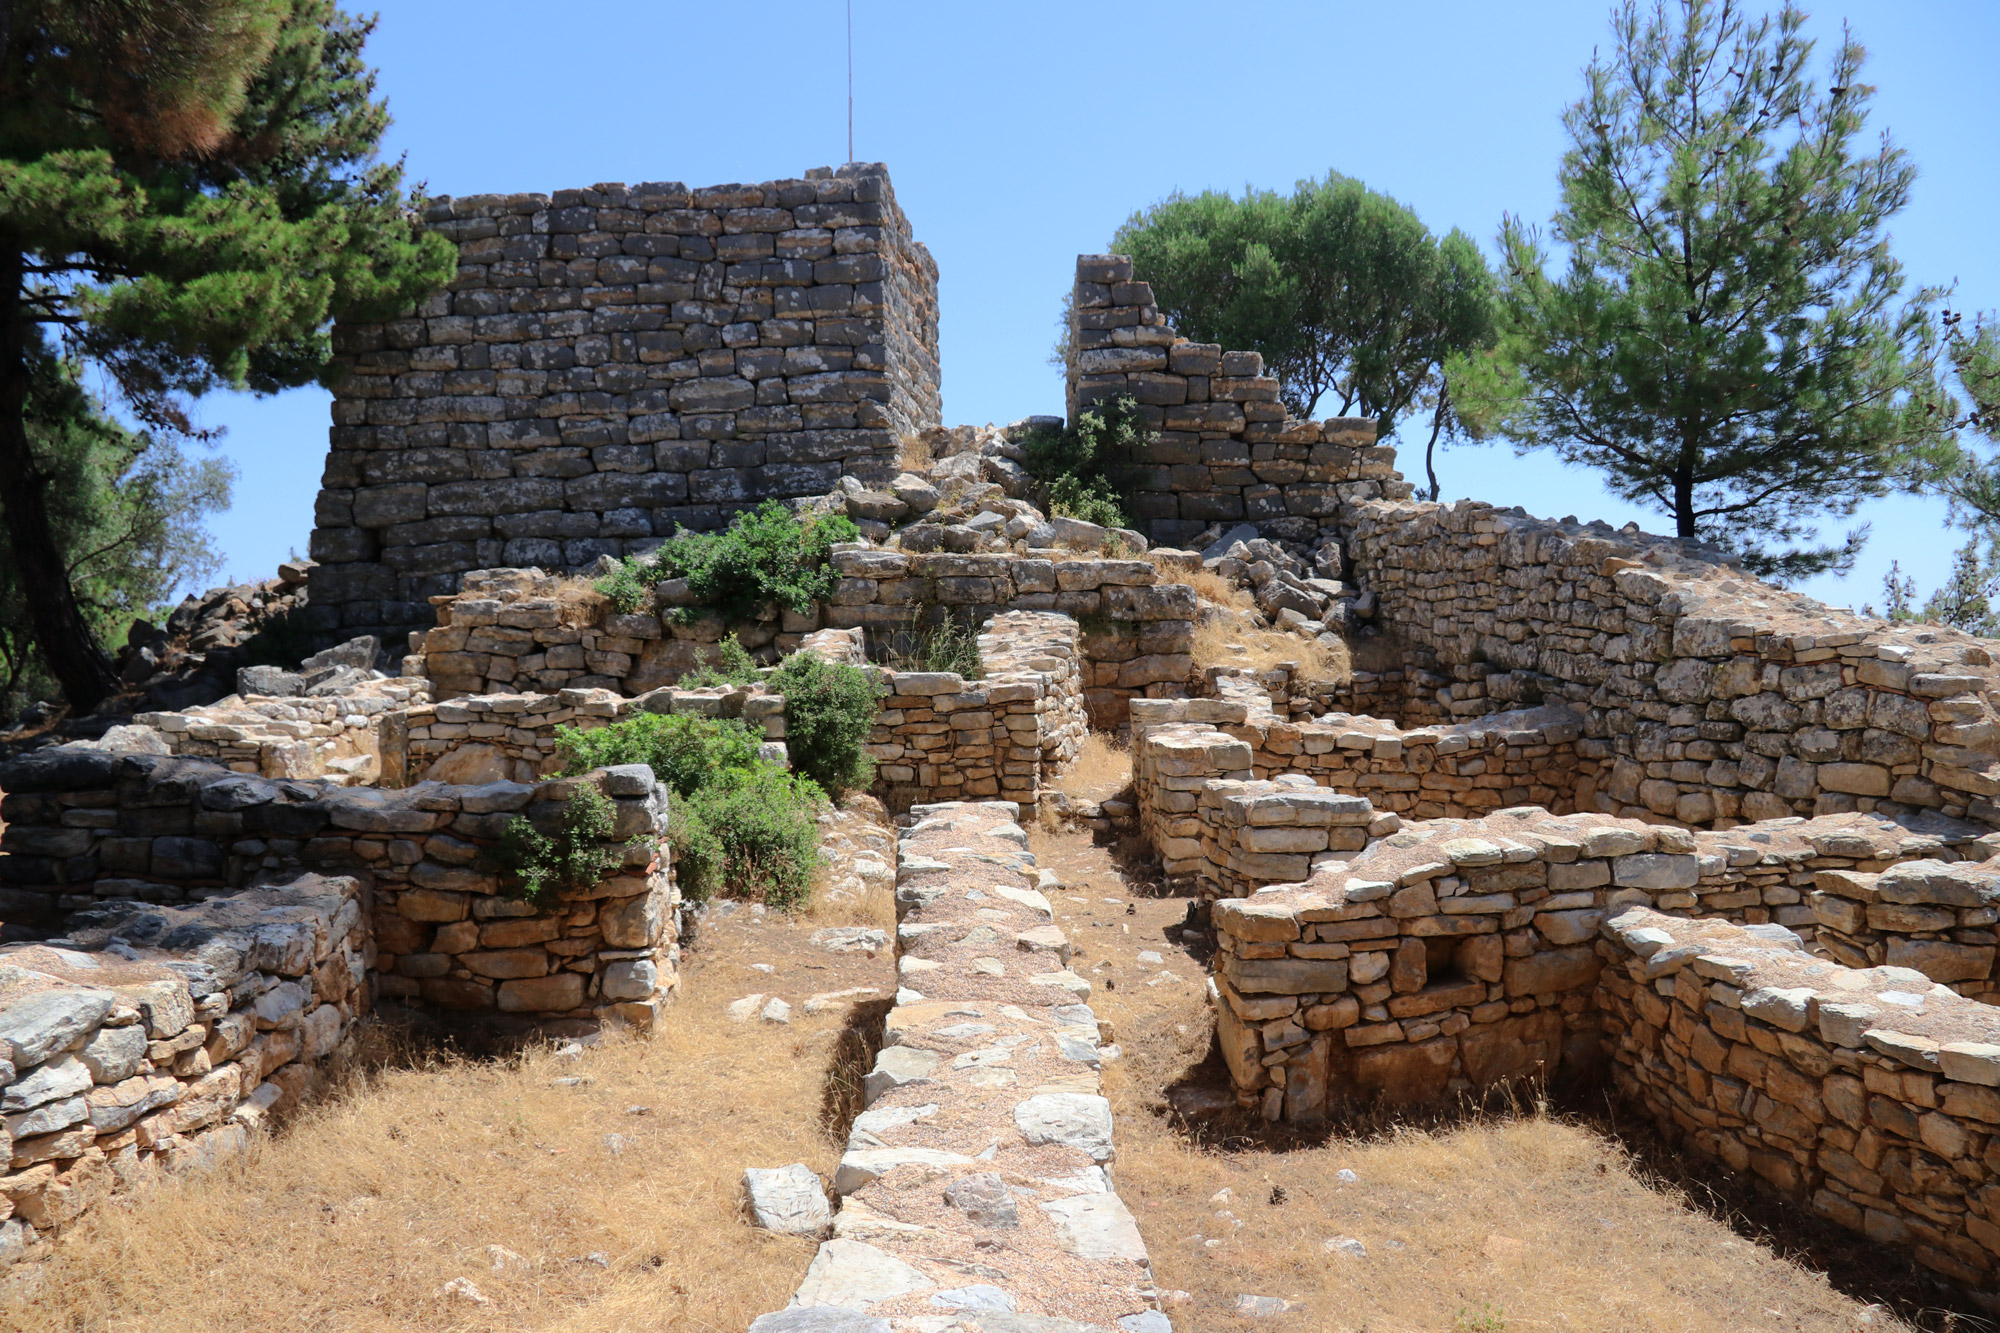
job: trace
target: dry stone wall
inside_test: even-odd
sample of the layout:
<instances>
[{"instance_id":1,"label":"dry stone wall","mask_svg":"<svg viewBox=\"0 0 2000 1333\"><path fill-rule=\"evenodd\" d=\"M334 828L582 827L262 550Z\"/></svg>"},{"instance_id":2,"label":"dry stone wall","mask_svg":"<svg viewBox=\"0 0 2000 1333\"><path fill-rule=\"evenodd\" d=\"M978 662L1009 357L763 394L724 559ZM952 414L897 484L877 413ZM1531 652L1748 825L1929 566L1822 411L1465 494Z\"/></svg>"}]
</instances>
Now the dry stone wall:
<instances>
[{"instance_id":1,"label":"dry stone wall","mask_svg":"<svg viewBox=\"0 0 2000 1333\"><path fill-rule=\"evenodd\" d=\"M1072 423L1084 407L1124 396L1134 398L1158 436L1143 459L1134 460L1121 501L1139 527L1156 540L1180 545L1215 522L1283 520L1299 539L1332 522L1342 506L1367 500L1407 498L1412 489L1395 469L1395 450L1377 444L1373 419L1338 418L1315 422L1292 419L1279 399L1278 381L1265 375L1261 354L1192 343L1176 334L1156 305L1149 283L1134 281L1131 259L1115 255L1078 256L1067 360L1067 409Z\"/></svg>"},{"instance_id":2,"label":"dry stone wall","mask_svg":"<svg viewBox=\"0 0 2000 1333\"><path fill-rule=\"evenodd\" d=\"M1066 769L1080 748L1087 729L1083 703L1077 625L1069 617L1050 612L1012 612L993 617L978 638L981 677L970 681L956 673L883 670L879 673L884 695L867 750L877 762L877 790L892 810L938 799L992 798L1032 805L1044 783Z\"/></svg>"},{"instance_id":3,"label":"dry stone wall","mask_svg":"<svg viewBox=\"0 0 2000 1333\"><path fill-rule=\"evenodd\" d=\"M451 285L399 320L335 328L340 368L330 446L313 532L309 621L329 637L368 632L392 638L428 624L427 598L453 592L465 571L504 565L572 569L649 546L679 525L706 530L763 499L822 495L844 475L879 484L894 476L898 436L939 424L936 264L914 236L880 164L852 164L799 179L693 188L675 182L434 200L425 224L458 245L459 270Z\"/></svg>"},{"instance_id":4,"label":"dry stone wall","mask_svg":"<svg viewBox=\"0 0 2000 1333\"><path fill-rule=\"evenodd\" d=\"M612 1018L644 1028L677 983L676 889L665 847L666 793L642 764L536 784L505 782L458 786L429 782L395 791L243 776L199 760L59 748L0 765L6 827L0 835L0 869L9 924L54 931L108 902L189 904L303 870L356 874L372 889L372 981L379 994L447 1009L590 1021ZM521 814L546 827L578 783L593 783L614 802L622 869L589 889L540 908L504 894L494 850L508 821Z\"/></svg>"},{"instance_id":5,"label":"dry stone wall","mask_svg":"<svg viewBox=\"0 0 2000 1333\"><path fill-rule=\"evenodd\" d=\"M113 900L72 914L64 938L0 949L0 1144L9 1154L0 1182L8 1216L0 1224L0 1265L38 1256L49 1240L111 1197L143 1187L163 1173L209 1163L238 1150L266 1116L295 1106L322 1063L346 1050L353 1025L369 1008L366 968L371 947L366 887L356 878L302 875L282 884L227 893L182 907Z\"/></svg>"},{"instance_id":6,"label":"dry stone wall","mask_svg":"<svg viewBox=\"0 0 2000 1333\"><path fill-rule=\"evenodd\" d=\"M1116 1148L1110 1105L1101 1092L1100 1026L1087 1003L1091 985L1066 967L1070 948L1037 886L1042 880L1011 802L920 805L901 841L897 876L899 991L833 1186L841 1204L789 1308L754 1321L751 1333L804 1333L832 1329L917 1333L957 1321L1059 1333L1172 1333L1154 1288L1146 1246L1112 1179ZM991 1260L1002 1248L1020 1259L1002 1272Z\"/></svg>"},{"instance_id":7,"label":"dry stone wall","mask_svg":"<svg viewBox=\"0 0 2000 1333\"><path fill-rule=\"evenodd\" d=\"M1564 701L1583 718L1575 799L1579 807L1705 826L1852 810L1931 810L1992 825L2000 821L2000 723L1992 701L2000 680L1989 642L1929 625L1895 625L1852 615L1766 585L1666 538L1535 519L1468 501L1453 505L1360 503L1343 515L1355 574L1378 599L1377 622L1411 647L1423 666L1452 678L1431 706L1456 718L1526 703Z\"/></svg>"},{"instance_id":8,"label":"dry stone wall","mask_svg":"<svg viewBox=\"0 0 2000 1333\"><path fill-rule=\"evenodd\" d=\"M1978 1290L1991 1291L2000 1252L2000 1009L1960 997L1916 971L1896 967L1846 968L1737 927L1632 909L1606 922L1598 952L1606 962L1596 994L1615 1080L1623 1097L1646 1112L1685 1150L1755 1175L1785 1196L1879 1245L1906 1251L1925 1267Z\"/></svg>"},{"instance_id":9,"label":"dry stone wall","mask_svg":"<svg viewBox=\"0 0 2000 1333\"><path fill-rule=\"evenodd\" d=\"M1331 713L1314 720L1280 721L1265 701L1222 699L1138 700L1131 705L1143 773L1147 747L1187 746L1186 728L1219 730L1249 746L1249 775L1261 779L1301 774L1326 787L1367 797L1375 807L1413 818L1472 818L1504 807L1533 804L1562 813L1571 807L1578 763L1574 749L1582 719L1563 707L1546 707L1495 714L1464 723L1405 729L1381 718ZM1233 768L1242 754L1232 751L1216 760ZM1208 752L1205 742L1188 753ZM1149 799L1142 779L1141 805Z\"/></svg>"},{"instance_id":10,"label":"dry stone wall","mask_svg":"<svg viewBox=\"0 0 2000 1333\"><path fill-rule=\"evenodd\" d=\"M1994 895L1990 862L2000 836L1922 816L1902 825L1875 815L1850 814L1700 833L1595 814L1559 816L1525 807L1475 821L1441 820L1382 830L1357 854L1321 858L1308 879L1215 902L1217 1029L1241 1101L1261 1101L1267 1117L1310 1121L1332 1109L1424 1103L1520 1076L1592 1069L1598 1020L1591 996L1600 961L1590 942L1607 915L1637 905L1741 925L1797 949L1802 941L1772 918L1812 918L1813 883L1889 884L1895 897ZM1333 813L1347 829L1365 827L1366 803L1319 790L1255 783L1215 783L1208 794L1236 827L1285 829L1292 810ZM1904 955L1928 968L1919 989L1964 981L1964 954L1925 948L1925 933L1884 930L1878 947L1919 946Z\"/></svg>"},{"instance_id":11,"label":"dry stone wall","mask_svg":"<svg viewBox=\"0 0 2000 1333\"><path fill-rule=\"evenodd\" d=\"M405 673L423 676L440 702L462 695L601 687L634 696L655 690L714 660L725 633L754 648L793 652L823 630L862 630L878 646L940 611L977 626L1009 612L1054 612L1079 624L1078 683L1090 724L1106 730L1123 726L1131 699L1182 695L1193 669L1192 646L1198 599L1189 585L1163 582L1159 570L1146 560L1028 557L1005 553L909 553L856 543L835 548L831 558L839 580L827 604L811 616L784 615L766 624L728 626L715 614L676 615L676 604L691 600L675 579L658 587L659 607L630 615L601 614L582 601L562 596L563 580L538 570L477 571L466 576L464 593L437 601L438 626L416 637Z\"/></svg>"},{"instance_id":12,"label":"dry stone wall","mask_svg":"<svg viewBox=\"0 0 2000 1333\"><path fill-rule=\"evenodd\" d=\"M232 696L215 704L174 712L137 713L132 724L156 732L157 740L132 739L149 750L211 760L233 771L271 778L326 778L365 784L379 778L383 730L389 719L427 696L423 682L397 679L377 682L339 694L320 697Z\"/></svg>"}]
</instances>

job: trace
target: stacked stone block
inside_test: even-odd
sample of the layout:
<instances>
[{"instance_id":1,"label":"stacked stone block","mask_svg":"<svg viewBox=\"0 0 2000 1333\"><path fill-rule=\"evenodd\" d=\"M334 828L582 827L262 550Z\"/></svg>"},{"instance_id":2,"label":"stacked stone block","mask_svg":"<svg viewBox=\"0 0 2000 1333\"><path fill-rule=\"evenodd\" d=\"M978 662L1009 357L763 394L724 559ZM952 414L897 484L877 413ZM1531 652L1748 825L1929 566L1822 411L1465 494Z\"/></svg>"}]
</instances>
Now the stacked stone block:
<instances>
[{"instance_id":1,"label":"stacked stone block","mask_svg":"<svg viewBox=\"0 0 2000 1333\"><path fill-rule=\"evenodd\" d=\"M459 786L425 782L396 792L300 780L273 781L236 774L199 760L57 748L0 765L6 825L0 844L7 921L56 929L111 900L171 904L196 902L302 870L355 874L371 887L375 982L379 993L451 1009L496 1011L545 1019L616 1019L644 1027L675 984L678 955L673 925L677 894L665 849L666 795L642 764L535 784L504 782ZM524 814L541 826L554 818L577 783L594 783L615 801L622 870L589 889L542 909L504 894L495 848L509 820Z\"/></svg>"},{"instance_id":2,"label":"stacked stone block","mask_svg":"<svg viewBox=\"0 0 2000 1333\"><path fill-rule=\"evenodd\" d=\"M1110 730L1123 725L1130 700L1183 694L1194 667L1191 652L1198 600L1191 586L1162 582L1157 567L1145 560L1031 558L1008 554L914 554L856 544L835 548L831 559L839 580L827 604L808 616L785 613L768 622L729 626L713 613L677 615L677 604L690 600L674 579L659 586L658 606L628 616L601 612L588 599L564 592L565 581L537 570L478 571L466 577L464 593L437 601L438 627L415 637L405 672L424 677L439 701L464 695L602 687L633 696L659 688L713 659L726 633L749 645L793 652L823 630L862 630L879 643L947 614L977 625L1009 612L1055 612L1079 624L1078 681L1091 725Z\"/></svg>"},{"instance_id":3,"label":"stacked stone block","mask_svg":"<svg viewBox=\"0 0 2000 1333\"><path fill-rule=\"evenodd\" d=\"M1876 816L1851 814L1701 833L1593 814L1558 816L1523 807L1479 820L1370 825L1364 851L1320 856L1304 881L1258 887L1262 875L1293 868L1280 862L1251 866L1215 860L1198 872L1250 886L1216 901L1218 1029L1240 1100L1261 1103L1270 1117L1313 1120L1332 1108L1423 1103L1530 1073L1553 1074L1564 1058L1589 1072L1596 1027L1588 996L1597 967L1587 943L1606 915L1636 905L1745 927L1800 949L1801 939L1771 918L1812 913L1799 902L1814 881L1867 887L1886 879L1891 896L1950 898L1992 884L1996 836L1923 818L1910 828ZM1216 782L1202 797L1244 828L1284 818L1287 805L1340 802L1349 827L1363 827L1371 813L1355 798L1273 784ZM1879 919L1875 951L1898 950L1921 989L1969 983L1962 953L1937 950L1915 920ZM1813 946L1840 961L1823 934Z\"/></svg>"},{"instance_id":4,"label":"stacked stone block","mask_svg":"<svg viewBox=\"0 0 2000 1333\"><path fill-rule=\"evenodd\" d=\"M557 731L565 726L588 731L644 712L744 719L772 743L784 741L784 699L760 685L746 687L662 688L630 699L601 689L564 689L552 694L470 695L415 707L391 719L385 729L383 786L396 787L419 781L471 784L495 781L532 782L555 773L560 766Z\"/></svg>"},{"instance_id":5,"label":"stacked stone block","mask_svg":"<svg viewBox=\"0 0 2000 1333\"><path fill-rule=\"evenodd\" d=\"M0 1182L8 1216L0 1225L0 1265L36 1256L44 1243L112 1196L138 1189L167 1171L207 1164L239 1149L265 1116L294 1106L321 1063L346 1049L353 1024L369 1007L365 970L371 946L365 886L354 878L302 875L284 884L227 894L182 908L114 901L76 913L61 940L0 948L0 1144L9 1154Z\"/></svg>"},{"instance_id":6,"label":"stacked stone block","mask_svg":"<svg viewBox=\"0 0 2000 1333\"><path fill-rule=\"evenodd\" d=\"M1786 1197L1878 1245L1906 1251L1927 1268L1977 1290L1991 1291L2000 1259L2000 1188L1995 1187L2000 1128L2000 1009L1959 996L1909 968L1853 969L1807 956L1768 935L1634 908L1606 922L1598 953L1606 961L1595 995L1616 1084L1624 1099L1649 1115L1681 1149L1753 1174Z\"/></svg>"},{"instance_id":7,"label":"stacked stone block","mask_svg":"<svg viewBox=\"0 0 2000 1333\"><path fill-rule=\"evenodd\" d=\"M799 179L690 189L678 183L610 184L549 194L487 195L432 200L424 222L458 246L459 272L449 286L400 319L335 328L340 367L330 451L316 511L309 620L325 633L398 635L427 623L426 598L455 591L460 573L502 565L572 569L647 546L679 525L706 530L764 499L822 495L845 474L878 484L894 476L898 436L938 424L936 265L909 227L880 164L852 164Z\"/></svg>"},{"instance_id":8,"label":"stacked stone block","mask_svg":"<svg viewBox=\"0 0 2000 1333\"><path fill-rule=\"evenodd\" d=\"M1363 851L1370 838L1396 831L1402 823L1394 813L1378 813L1366 798L1328 790L1300 774L1267 781L1210 781L1196 796L1202 846L1201 868L1196 872L1201 896L1208 899L1246 897L1261 885L1303 880L1321 866Z\"/></svg>"},{"instance_id":9,"label":"stacked stone block","mask_svg":"<svg viewBox=\"0 0 2000 1333\"><path fill-rule=\"evenodd\" d=\"M135 715L134 723L157 731L161 748L167 753L212 760L233 771L271 778L322 778L366 783L380 776L381 732L386 719L426 697L421 681L384 680L339 695L301 698L239 697L179 712L152 712Z\"/></svg>"},{"instance_id":10,"label":"stacked stone block","mask_svg":"<svg viewBox=\"0 0 2000 1333\"><path fill-rule=\"evenodd\" d=\"M921 805L901 842L897 879L899 992L832 1188L842 1202L789 1308L755 1320L752 1333L842 1329L921 1333L955 1323L1056 1333L1172 1333L1154 1287L1146 1246L1112 1179L1116 1147L1110 1104L1101 1093L1101 1027L1089 1006L1090 984L1066 967L1070 946L1054 922L1014 804L996 802Z\"/></svg>"},{"instance_id":11,"label":"stacked stone block","mask_svg":"<svg viewBox=\"0 0 2000 1333\"><path fill-rule=\"evenodd\" d=\"M1763 584L1678 542L1608 528L1542 521L1465 500L1453 505L1357 504L1343 518L1356 575L1378 597L1377 621L1416 649L1420 667L1452 678L1435 704L1456 718L1529 703L1562 701L1582 715L1576 805L1691 825L1714 825L1853 810L1933 810L1991 825L2000 820L2000 721L1987 697L2000 683L1989 642L1933 626L1894 625L1845 613Z\"/></svg>"},{"instance_id":12,"label":"stacked stone block","mask_svg":"<svg viewBox=\"0 0 2000 1333\"><path fill-rule=\"evenodd\" d=\"M1850 967L1888 966L1916 970L1964 995L1989 1003L2000 1003L2000 979L1994 975L1996 943L2000 943L2000 862L1926 860L1907 861L1885 869L1823 870L1816 873L1808 902L1815 925L1815 949Z\"/></svg>"},{"instance_id":13,"label":"stacked stone block","mask_svg":"<svg viewBox=\"0 0 2000 1333\"><path fill-rule=\"evenodd\" d=\"M1159 436L1143 459L1133 460L1122 502L1141 529L1157 540L1179 545L1215 522L1290 519L1303 530L1330 524L1343 505L1367 500L1407 498L1412 489L1395 470L1395 450L1377 445L1373 419L1336 418L1321 422L1294 420L1279 399L1279 382L1265 374L1261 354L1190 342L1178 335L1158 308L1149 284L1133 280L1132 261L1118 255L1079 255L1073 292L1067 373L1067 407L1072 423L1086 406L1126 396L1134 398Z\"/></svg>"},{"instance_id":14,"label":"stacked stone block","mask_svg":"<svg viewBox=\"0 0 2000 1333\"><path fill-rule=\"evenodd\" d=\"M1564 708L1544 708L1496 714L1467 723L1406 729L1379 718L1331 713L1317 720L1279 721L1266 699L1134 700L1135 734L1196 717L1250 746L1252 775L1262 779L1302 774L1327 787L1366 796L1377 809L1393 810L1407 818L1472 818L1507 806L1534 804L1560 812L1571 806L1577 767L1575 745L1581 720Z\"/></svg>"},{"instance_id":15,"label":"stacked stone block","mask_svg":"<svg viewBox=\"0 0 2000 1333\"><path fill-rule=\"evenodd\" d=\"M1069 617L1047 612L1016 612L994 617L977 637L981 677L971 681L955 673L882 670L879 675L884 695L867 750L877 761L877 790L893 809L929 798L991 798L1033 804L1044 782L1064 771L1080 749L1085 731L1076 625Z\"/></svg>"}]
</instances>

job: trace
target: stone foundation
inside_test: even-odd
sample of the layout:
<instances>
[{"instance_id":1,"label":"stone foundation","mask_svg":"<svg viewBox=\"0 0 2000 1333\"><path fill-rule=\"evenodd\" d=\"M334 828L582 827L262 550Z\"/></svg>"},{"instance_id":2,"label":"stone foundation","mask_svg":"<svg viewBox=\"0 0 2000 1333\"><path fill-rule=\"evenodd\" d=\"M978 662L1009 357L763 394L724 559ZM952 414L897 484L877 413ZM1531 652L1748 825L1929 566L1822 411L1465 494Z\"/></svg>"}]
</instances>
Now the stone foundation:
<instances>
[{"instance_id":1,"label":"stone foundation","mask_svg":"<svg viewBox=\"0 0 2000 1333\"><path fill-rule=\"evenodd\" d=\"M919 805L901 841L897 879L899 990L874 1067L863 1080L867 1109L856 1119L832 1186L842 1203L789 1308L757 1319L752 1333L845 1329L916 1333L949 1322L952 1311L981 1311L993 1327L1171 1333L1153 1286L1146 1246L1111 1177L1116 1151L1109 1103L1100 1092L1099 1024L1087 1003L1091 985L1067 967L1069 944L1055 925L1013 804L996 802ZM1033 1264L1034 1281L1017 1281L990 1264L997 1243Z\"/></svg>"},{"instance_id":2,"label":"stone foundation","mask_svg":"<svg viewBox=\"0 0 2000 1333\"><path fill-rule=\"evenodd\" d=\"M226 893L180 908L114 900L74 913L63 939L0 948L0 1096L11 1160L0 1181L10 1217L0 1224L0 1265L36 1256L48 1239L109 1197L142 1187L162 1174L208 1164L245 1146L250 1129L295 1105L324 1062L348 1049L352 1026L369 1008L366 966L373 946L364 880L308 874L281 884Z\"/></svg>"}]
</instances>

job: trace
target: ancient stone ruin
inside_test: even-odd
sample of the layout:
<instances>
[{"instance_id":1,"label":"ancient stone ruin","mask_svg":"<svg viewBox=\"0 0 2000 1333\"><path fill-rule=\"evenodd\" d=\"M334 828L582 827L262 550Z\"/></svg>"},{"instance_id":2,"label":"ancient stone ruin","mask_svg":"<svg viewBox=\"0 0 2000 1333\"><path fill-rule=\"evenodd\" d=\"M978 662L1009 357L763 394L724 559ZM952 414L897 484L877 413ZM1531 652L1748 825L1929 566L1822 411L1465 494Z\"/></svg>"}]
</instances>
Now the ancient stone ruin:
<instances>
[{"instance_id":1,"label":"ancient stone ruin","mask_svg":"<svg viewBox=\"0 0 2000 1333\"><path fill-rule=\"evenodd\" d=\"M298 1100L372 1007L392 1005L496 1032L669 1022L680 927L665 792L642 765L556 778L555 730L652 712L745 718L783 755L787 701L767 686L683 686L729 636L766 663L800 650L868 668L879 686L877 793L898 813L899 991L835 1187L839 1208L781 1172L752 1180L758 1210L826 1236L791 1308L757 1321L758 1331L928 1329L940 1305L1048 1316L1047 1328L1167 1330L1136 1224L1119 1199L1097 1024L1021 830L1093 729L1126 737L1134 754L1131 798L1080 813L1142 832L1170 880L1210 905L1216 1034L1240 1105L1276 1122L1430 1103L1521 1079L1603 1080L1677 1144L1975 1290L2000 1267L2000 978L2000 673L1989 640L1851 615L1756 581L1715 551L1608 525L1415 499L1369 420L1291 420L1257 355L1181 340L1123 257L1078 257L1066 410L1130 395L1157 433L1131 471L1129 532L1047 514L1021 465L1026 435L1061 419L945 429L940 420L936 270L877 165L757 185L650 184L435 201L427 221L460 247L458 279L404 319L337 330L344 366L311 551L282 598L334 657L243 670L220 702L167 701L94 739L29 753L2 767L0 1052L11 1160L0 1254L31 1257L104 1196L228 1149ZM665 577L626 615L577 595L578 576L769 499L857 520L823 603L730 623ZM616 804L618 869L550 907L507 896L487 854L510 817L550 812L583 784ZM963 1292L979 1229L1002 1225L1048 1258L1034 1290ZM949 621L976 629L977 673L915 669L906 636ZM1301 661L1256 668L1196 656L1205 631L1295 640ZM920 1217L887 1179L909 1169L939 1176ZM1317 680L1306 650L1339 645L1366 669ZM197 680L202 650L185 643L149 657Z\"/></svg>"}]
</instances>

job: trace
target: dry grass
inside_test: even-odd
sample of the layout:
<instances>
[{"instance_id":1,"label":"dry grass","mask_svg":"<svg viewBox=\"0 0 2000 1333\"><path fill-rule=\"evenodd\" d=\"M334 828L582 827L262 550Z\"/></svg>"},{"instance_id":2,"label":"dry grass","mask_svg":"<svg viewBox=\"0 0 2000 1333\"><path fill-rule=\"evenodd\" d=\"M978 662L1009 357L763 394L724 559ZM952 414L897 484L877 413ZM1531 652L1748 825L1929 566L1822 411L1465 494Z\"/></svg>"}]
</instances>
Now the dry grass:
<instances>
[{"instance_id":1,"label":"dry grass","mask_svg":"<svg viewBox=\"0 0 2000 1333\"><path fill-rule=\"evenodd\" d=\"M1100 802L1117 795L1130 784L1132 777L1132 756L1129 743L1102 732L1090 731L1071 765L1058 781L1056 788L1072 798Z\"/></svg>"},{"instance_id":2,"label":"dry grass","mask_svg":"<svg viewBox=\"0 0 2000 1333\"><path fill-rule=\"evenodd\" d=\"M63 1238L38 1284L0 1294L0 1328L44 1333L213 1333L534 1330L541 1333L743 1329L759 1313L784 1307L810 1259L813 1243L752 1230L739 1216L741 1170L799 1161L830 1175L839 1149L821 1124L837 1054L856 1055L843 1006L809 1017L798 1007L807 994L865 984L894 988L888 958L828 954L804 945L809 925L771 917L754 926L746 909L708 932L681 997L653 1038L614 1041L565 1059L544 1046L500 1064L451 1060L381 1074L308 1112L246 1157L212 1173L167 1182L122 1208L103 1208ZM779 992L796 1007L791 1027L727 1022L720 1007L749 991ZM489 1304L441 1294L454 1278L470 1279ZM777 965L775 974L751 970L755 960ZM894 928L892 912L870 923Z\"/></svg>"},{"instance_id":3,"label":"dry grass","mask_svg":"<svg viewBox=\"0 0 2000 1333\"><path fill-rule=\"evenodd\" d=\"M1138 1217L1161 1289L1192 1292L1192 1304L1171 1309L1176 1328L1300 1333L1735 1333L1743 1329L1908 1331L1910 1326L1835 1289L1825 1277L1749 1240L1672 1189L1659 1186L1609 1136L1533 1108L1429 1131L1407 1128L1378 1136L1296 1141L1287 1149L1187 1137L1167 1116L1162 1090L1196 1070L1220 1094L1209 1056L1211 1023L1199 986L1202 968L1180 941L1185 899L1158 896L1127 878L1112 853L1080 833L1043 831L1033 834L1030 847L1070 887L1051 896L1059 920L1083 957L1074 965L1098 987L1090 1003L1115 1029L1126 1058L1105 1068L1105 1090L1117 1115L1119 1189ZM1246 1319L1231 1308L1237 1294L1276 1295L1298 1305L1278 1318ZM1334 1236L1360 1240L1365 1259L1325 1251ZM1141 950L1159 951L1164 964L1138 963Z\"/></svg>"},{"instance_id":4,"label":"dry grass","mask_svg":"<svg viewBox=\"0 0 2000 1333\"><path fill-rule=\"evenodd\" d=\"M565 577L558 585L555 594L562 622L578 629L600 623L611 606L609 599L595 589L593 580L579 575Z\"/></svg>"},{"instance_id":5,"label":"dry grass","mask_svg":"<svg viewBox=\"0 0 2000 1333\"><path fill-rule=\"evenodd\" d=\"M1296 662L1299 678L1331 685L1345 684L1351 677L1350 657L1345 643L1332 646L1288 632L1254 628L1231 617L1211 616L1196 623L1192 654L1197 673L1212 667L1231 667L1254 671L1267 670L1283 662Z\"/></svg>"},{"instance_id":6,"label":"dry grass","mask_svg":"<svg viewBox=\"0 0 2000 1333\"><path fill-rule=\"evenodd\" d=\"M908 434L899 438L898 465L901 470L922 475L936 462L930 440L919 434Z\"/></svg>"}]
</instances>

